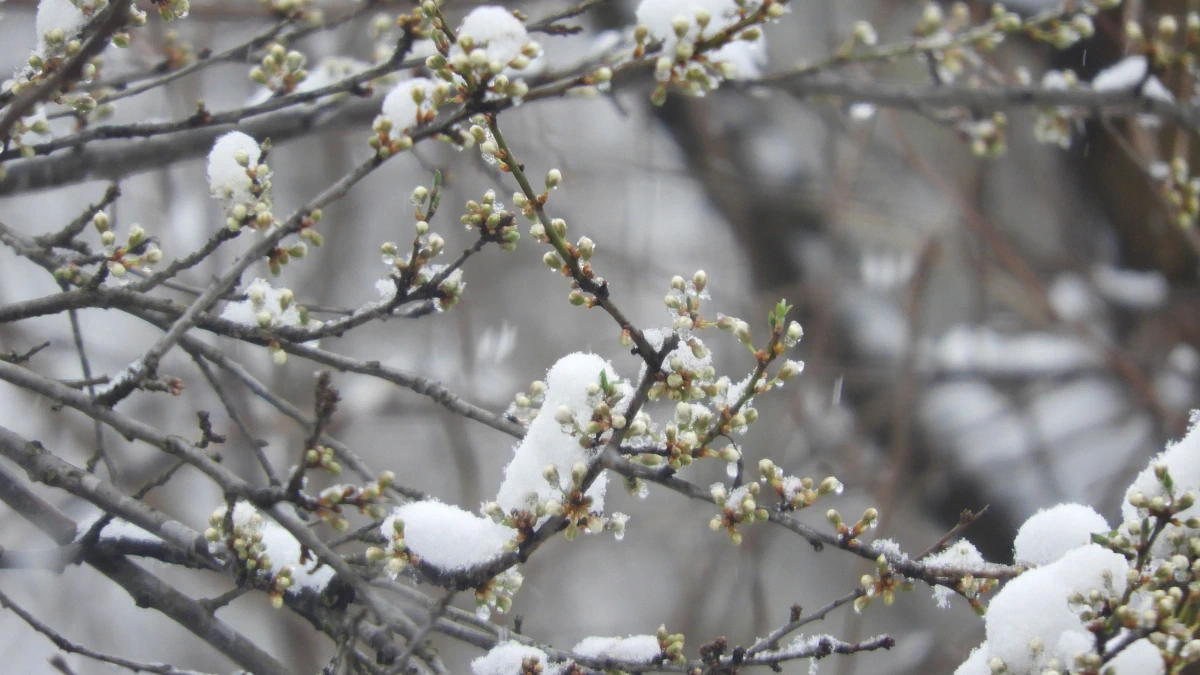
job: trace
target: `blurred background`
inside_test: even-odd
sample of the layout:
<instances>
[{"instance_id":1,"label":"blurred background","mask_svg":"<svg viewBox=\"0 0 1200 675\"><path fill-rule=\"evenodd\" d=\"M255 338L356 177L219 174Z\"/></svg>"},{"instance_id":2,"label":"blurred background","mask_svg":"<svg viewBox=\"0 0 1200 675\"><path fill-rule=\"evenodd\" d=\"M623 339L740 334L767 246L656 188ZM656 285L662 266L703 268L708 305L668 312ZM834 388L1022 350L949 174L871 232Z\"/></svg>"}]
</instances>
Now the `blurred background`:
<instances>
[{"instance_id":1,"label":"blurred background","mask_svg":"<svg viewBox=\"0 0 1200 675\"><path fill-rule=\"evenodd\" d=\"M1129 138L1153 160L1160 131L1117 120L1088 124L1067 150L1033 140L1034 110L1010 114L1006 155L982 161L953 129L908 113L849 109L850 101L810 100L728 86L702 99L672 95L661 109L649 105L649 78L624 80L600 98L533 101L501 116L508 140L534 177L555 166L566 177L549 210L598 243L594 267L611 282L613 298L641 328L669 324L662 300L672 276L707 271L712 295L705 314L735 314L762 332L767 309L786 297L805 329L802 377L758 403L761 419L742 440L750 466L768 456L792 475L839 476L847 492L801 520L822 528L829 505L852 517L871 505L883 513L876 537L893 539L914 556L955 525L963 509L989 509L965 534L992 561L1009 563L1016 526L1038 509L1070 500L1092 504L1115 525L1123 490L1151 456L1186 430L1200 366L1195 249L1165 216L1152 185L1126 151ZM623 542L601 535L550 543L523 568L526 581L513 606L527 635L564 649L586 636L653 632L659 624L688 636L688 653L720 634L745 645L785 621L793 603L813 610L853 589L869 565L840 551L817 551L779 528L751 527L741 548L707 528L713 509L653 486L645 501L622 493L614 480L609 505L632 516ZM474 404L499 412L561 356L577 349L600 353L630 378L638 368L608 316L567 304L568 283L539 262L543 251L526 237L512 254L491 248L467 264L464 300L448 313L372 324L321 346L437 379ZM447 174L441 212L432 224L453 255L473 241L456 220L463 203L493 188L507 204L516 184L470 153L431 140L384 166L324 213L325 247L286 267L280 280L305 304L355 308L376 298L380 243L411 238L411 191L439 168ZM508 436L454 415L411 391L361 376L336 374L344 400L331 431L379 469L394 469L399 481L471 510L493 495L513 446ZM135 608L126 594L86 567L63 572L6 571L0 587L77 642L136 658L219 673L234 667L166 618ZM873 606L861 616L846 607L810 629L850 641L889 631L899 642L891 652L823 660L824 673L949 673L982 638L982 624L960 598L940 611L921 585L891 607ZM202 154L152 171L129 171L112 214L118 232L137 222L159 238L168 258L196 249L224 221L219 204L208 196ZM871 21L884 44L908 38L922 2L797 0L788 16L767 28L769 74L833 52L858 20ZM289 212L365 158L373 111L316 133L276 143L272 157L277 213ZM220 51L263 31L273 20L257 2L194 0L190 18L166 26L153 19L128 50L107 52L106 73L139 70L161 61L165 42L179 40ZM211 410L217 428L230 434L225 461L253 480L263 480L252 454L193 363L176 349L161 370L186 382L182 397L137 393L120 409L176 433L194 437L196 410ZM246 63L231 62L118 103L115 121L186 118L202 98L212 111L238 107L255 94ZM1122 20L1183 11L1172 3L1146 0L1097 17L1097 37L1068 53L1011 40L992 57L998 70L1074 67L1084 79L1123 56ZM252 593L219 612L300 673L318 671L333 651L330 641ZM91 421L6 385L0 387L0 423L82 464L95 446ZM91 180L0 197L0 220L30 235L56 230L101 196L108 181ZM94 370L112 374L154 342L156 330L114 310L80 314ZM0 352L53 341L31 366L60 379L81 376L65 315L0 325ZM550 65L575 62L633 23L634 2L609 0L574 21L586 29L574 36L537 35ZM294 465L305 433L234 381L219 377L278 468ZM314 366L295 357L278 369L258 347L205 336L302 409L311 409ZM9 613L0 613L0 655L10 672L49 673L54 647ZM222 496L201 476L187 469L149 500L199 528ZM0 72L16 69L35 45L34 0L9 0L0 6ZM372 60L369 10L353 22L294 44L314 63L332 54ZM0 304L56 292L49 276L4 248L0 252ZM130 492L168 465L167 458L109 433L106 440ZM739 380L755 365L731 335L707 335L718 371ZM845 75L928 84L928 66L914 59L848 71ZM169 569L146 564L198 598L228 591L229 579ZM16 549L47 545L18 516L0 508L0 545ZM245 246L235 241L186 277L202 286ZM479 652L438 637L434 640L457 673ZM503 3L537 20L569 5L562 2ZM705 486L724 474L702 463L686 476ZM45 496L81 520L88 507L47 491ZM106 667L68 656L74 673L110 672ZM359 5L341 0L319 3L331 16ZM475 3L451 2L446 13L459 18ZM1055 4L1024 0L1023 12Z\"/></svg>"}]
</instances>

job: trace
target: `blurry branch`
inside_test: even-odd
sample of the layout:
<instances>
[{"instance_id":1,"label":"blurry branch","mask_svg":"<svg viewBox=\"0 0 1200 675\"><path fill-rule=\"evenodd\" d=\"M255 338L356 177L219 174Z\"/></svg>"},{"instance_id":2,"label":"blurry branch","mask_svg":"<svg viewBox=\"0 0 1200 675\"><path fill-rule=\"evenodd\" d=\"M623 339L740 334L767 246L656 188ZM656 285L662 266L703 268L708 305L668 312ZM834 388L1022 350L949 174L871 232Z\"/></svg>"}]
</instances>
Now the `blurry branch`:
<instances>
[{"instance_id":1,"label":"blurry branch","mask_svg":"<svg viewBox=\"0 0 1200 675\"><path fill-rule=\"evenodd\" d=\"M749 89L776 89L798 99L829 97L841 99L847 104L868 103L882 107L904 110L931 117L933 109L964 108L976 114L1027 108L1071 107L1098 117L1108 114L1148 114L1177 124L1191 131L1200 131L1200 110L1197 106L1145 96L1136 87L1101 91L1080 89L1072 90L1025 86L992 85L977 87L954 85L933 86L848 79L820 74L816 75L785 73L733 85Z\"/></svg>"},{"instance_id":2,"label":"blurry branch","mask_svg":"<svg viewBox=\"0 0 1200 675\"><path fill-rule=\"evenodd\" d=\"M32 628L46 637L61 650L83 656L90 659L110 664L136 672L146 672L161 675L209 675L195 671L177 669L169 665L161 664L142 663L116 656L109 655L75 644L22 608L0 591L0 606L9 610L18 616Z\"/></svg>"},{"instance_id":3,"label":"blurry branch","mask_svg":"<svg viewBox=\"0 0 1200 675\"><path fill-rule=\"evenodd\" d=\"M892 120L890 126L910 164L930 183L946 195L957 208L967 224L980 238L999 262L1027 291L1047 317L1068 327L1105 358L1112 371L1128 383L1130 389L1138 395L1161 427L1170 435L1182 434L1186 429L1186 422L1167 407L1149 379L1134 359L1097 328L1083 321L1064 319L1051 301L1048 291L1031 266L966 196L941 174L935 170L912 144L899 124Z\"/></svg>"},{"instance_id":4,"label":"blurry branch","mask_svg":"<svg viewBox=\"0 0 1200 675\"><path fill-rule=\"evenodd\" d=\"M247 638L214 616L199 603L123 557L106 557L95 551L88 551L84 557L88 563L128 592L138 606L156 609L243 667L259 675L291 675L289 670ZM24 484L0 480L0 500L12 507L27 520L49 535L60 545L70 544L75 537L76 524L52 506L39 498ZM5 442L24 443L20 437L4 435Z\"/></svg>"},{"instance_id":5,"label":"blurry branch","mask_svg":"<svg viewBox=\"0 0 1200 675\"><path fill-rule=\"evenodd\" d=\"M595 6L612 0L583 0L574 5L547 16L535 22L527 23L527 29L531 32L540 32L552 35L563 35L581 33L583 28L575 26L561 26L556 23L562 20L577 17L585 13Z\"/></svg>"},{"instance_id":6,"label":"blurry branch","mask_svg":"<svg viewBox=\"0 0 1200 675\"><path fill-rule=\"evenodd\" d=\"M199 554L207 551L208 545L202 534L191 529L167 515L150 507L138 500L127 496L109 483L60 459L36 442L27 441L0 425L0 453L25 470L31 479L80 497L95 505L104 512L118 516L140 527L185 551ZM12 383L13 372L0 372L0 378ZM3 368L17 368L6 364Z\"/></svg>"},{"instance_id":7,"label":"blurry branch","mask_svg":"<svg viewBox=\"0 0 1200 675\"><path fill-rule=\"evenodd\" d=\"M171 60L165 60L145 71L125 74L90 84L89 89L118 88L116 92L99 98L97 102L102 104L137 95L221 63L239 61L249 58L257 50L277 38L286 43L291 43L314 34L333 29L377 9L380 2L374 1L355 3L355 6L333 18L316 24L306 24L289 31L284 30L295 23L295 18L286 17L244 42L217 54L201 54L197 60L174 70L170 70ZM137 82L142 82L136 86L127 86Z\"/></svg>"},{"instance_id":8,"label":"blurry branch","mask_svg":"<svg viewBox=\"0 0 1200 675\"><path fill-rule=\"evenodd\" d=\"M213 114L201 105L191 116L183 119L164 122L138 122L120 125L104 125L93 127L43 143L30 146L36 155L46 155L61 149L75 148L92 141L101 140L143 138L172 134L199 128L237 124L246 119L305 103L310 103L328 96L347 93L367 95L369 91L365 87L370 81L404 69L419 65L422 61L416 60L406 62L396 59L386 61L376 66L327 86L307 91L298 91L257 104ZM0 154L0 162L20 156L20 150L9 150Z\"/></svg>"}]
</instances>

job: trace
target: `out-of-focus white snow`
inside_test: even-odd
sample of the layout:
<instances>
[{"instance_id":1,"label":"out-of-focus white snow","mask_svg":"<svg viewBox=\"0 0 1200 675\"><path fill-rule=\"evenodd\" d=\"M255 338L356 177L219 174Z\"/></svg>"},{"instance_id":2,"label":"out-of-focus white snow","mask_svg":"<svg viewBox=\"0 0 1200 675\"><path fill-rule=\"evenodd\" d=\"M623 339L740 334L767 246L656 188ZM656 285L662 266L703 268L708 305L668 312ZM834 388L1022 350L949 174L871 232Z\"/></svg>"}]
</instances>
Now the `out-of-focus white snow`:
<instances>
[{"instance_id":1,"label":"out-of-focus white snow","mask_svg":"<svg viewBox=\"0 0 1200 675\"><path fill-rule=\"evenodd\" d=\"M658 658L662 651L656 636L652 635L633 635L625 638L617 637L600 637L594 636L586 638L573 647L572 652L579 657L602 659L609 658L629 663L649 663Z\"/></svg>"},{"instance_id":2,"label":"out-of-focus white snow","mask_svg":"<svg viewBox=\"0 0 1200 675\"><path fill-rule=\"evenodd\" d=\"M561 666L550 663L547 654L542 650L513 641L507 641L496 645L483 656L479 657L472 661L471 666L473 675L521 675L523 662L527 659L536 659L542 666L541 675L556 675L563 670Z\"/></svg>"}]
</instances>

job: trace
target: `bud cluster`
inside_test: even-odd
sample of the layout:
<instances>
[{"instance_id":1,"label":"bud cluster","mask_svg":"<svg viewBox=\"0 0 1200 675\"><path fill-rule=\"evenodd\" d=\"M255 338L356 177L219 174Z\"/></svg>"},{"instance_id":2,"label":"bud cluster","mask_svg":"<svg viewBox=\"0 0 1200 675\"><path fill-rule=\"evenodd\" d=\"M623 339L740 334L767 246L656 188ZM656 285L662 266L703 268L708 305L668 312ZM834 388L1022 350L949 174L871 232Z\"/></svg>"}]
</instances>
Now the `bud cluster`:
<instances>
[{"instance_id":1,"label":"bud cluster","mask_svg":"<svg viewBox=\"0 0 1200 675\"><path fill-rule=\"evenodd\" d=\"M861 587L865 590L865 594L855 599L853 606L856 612L860 613L866 609L875 598L882 598L885 605L893 605L897 591L911 591L915 585L912 580L895 573L884 555L880 555L876 560L875 573L863 575L860 581Z\"/></svg>"},{"instance_id":2,"label":"bud cluster","mask_svg":"<svg viewBox=\"0 0 1200 675\"><path fill-rule=\"evenodd\" d=\"M1146 55L1155 71L1162 71L1177 68L1183 72L1194 74L1194 70L1200 51L1200 12L1193 8L1185 14L1182 32L1177 17L1171 14L1160 15L1155 23L1146 26L1134 20L1129 21L1125 26L1125 35L1130 53Z\"/></svg>"},{"instance_id":3,"label":"bud cluster","mask_svg":"<svg viewBox=\"0 0 1200 675\"><path fill-rule=\"evenodd\" d=\"M261 62L250 70L250 79L279 95L293 92L298 84L308 78L307 57L297 50L288 50L284 43L276 41L268 44Z\"/></svg>"},{"instance_id":4,"label":"bud cluster","mask_svg":"<svg viewBox=\"0 0 1200 675\"><path fill-rule=\"evenodd\" d=\"M374 134L368 139L368 143L382 160L412 148L413 141L408 132L413 128L430 123L435 119L439 108L452 99L450 85L420 77L406 80L397 85L384 99L380 115L375 118L372 128Z\"/></svg>"},{"instance_id":5,"label":"bud cluster","mask_svg":"<svg viewBox=\"0 0 1200 675\"><path fill-rule=\"evenodd\" d=\"M1065 49L1094 34L1093 16L1102 10L1115 7L1121 0L1069 2L1059 10L1039 13L1025 19L998 3L992 5L990 15L980 25L973 25L971 13L966 2L954 2L947 13L935 2L927 3L913 29L916 51L932 59L941 82L952 82L970 74L981 73L988 67L982 55L995 50L1009 34L1019 34L1027 38L1047 43L1058 49Z\"/></svg>"},{"instance_id":6,"label":"bud cluster","mask_svg":"<svg viewBox=\"0 0 1200 675\"><path fill-rule=\"evenodd\" d=\"M604 444L611 435L612 430L625 428L627 421L623 412L622 403L627 394L628 388L625 382L619 379L609 379L607 371L600 371L600 382L589 384L587 392L587 404L591 410L591 415L585 420L580 420L569 406L560 406L554 411L555 421L562 425L564 431L577 438L580 447L587 449L599 447Z\"/></svg>"},{"instance_id":7,"label":"bud cluster","mask_svg":"<svg viewBox=\"0 0 1200 675\"><path fill-rule=\"evenodd\" d=\"M543 402L545 397L546 385L544 381L539 380L531 383L527 391L517 394L505 413L506 417L515 421L527 428L540 411Z\"/></svg>"},{"instance_id":8,"label":"bud cluster","mask_svg":"<svg viewBox=\"0 0 1200 675\"><path fill-rule=\"evenodd\" d=\"M779 0L763 0L757 3L739 3L736 17L716 17L706 8L700 7L690 16L677 16L670 23L671 35L652 35L651 26L639 25L635 30L635 58L648 54L655 37L662 39L662 52L655 60L654 76L657 84L651 96L651 103L662 106L670 86L690 96L701 96L717 88L722 81L738 76L735 52L749 56L756 49L761 50L763 38L761 24L781 18L786 12L786 3ZM739 59L747 62L755 57Z\"/></svg>"},{"instance_id":9,"label":"bud cluster","mask_svg":"<svg viewBox=\"0 0 1200 675\"><path fill-rule=\"evenodd\" d=\"M273 206L271 195L272 184L271 180L272 172L270 167L265 161L268 148L264 143L262 161L254 161L244 150L236 153L234 159L242 167L249 182L247 186L249 198L247 201L233 204L227 211L226 228L237 233L243 226L249 226L263 232L276 224L276 220L272 212Z\"/></svg>"},{"instance_id":10,"label":"bud cluster","mask_svg":"<svg viewBox=\"0 0 1200 675\"><path fill-rule=\"evenodd\" d=\"M515 250L520 234L515 224L515 215L505 209L504 204L498 201L494 190L488 190L483 196L481 202L468 201L465 206L466 212L460 219L467 229L477 229L485 240L497 242L502 250L510 251ZM481 128L476 126L471 129L473 133Z\"/></svg>"},{"instance_id":11,"label":"bud cluster","mask_svg":"<svg viewBox=\"0 0 1200 675\"><path fill-rule=\"evenodd\" d=\"M686 662L683 652L685 640L684 634L669 634L664 625L660 625L656 632L656 638L662 650L662 654L665 660L672 663L678 664Z\"/></svg>"},{"instance_id":12,"label":"bud cluster","mask_svg":"<svg viewBox=\"0 0 1200 675\"><path fill-rule=\"evenodd\" d=\"M456 39L452 42L436 4L428 0L419 11L426 16L431 16L431 21L438 29L432 36L439 52L427 58L426 65L436 77L453 86L461 97L460 102L468 96L477 96L510 97L518 101L528 93L528 87L524 81L510 76L529 67L531 61L541 56L542 50L537 42L530 39L521 21L507 11L497 7L480 7L466 17Z\"/></svg>"},{"instance_id":13,"label":"bud cluster","mask_svg":"<svg viewBox=\"0 0 1200 675\"><path fill-rule=\"evenodd\" d=\"M265 582L272 606L278 609L282 606L284 593L294 584L294 572L291 565L282 565L278 571L272 573L273 566L264 537L265 522L261 514L254 510L247 518L236 518L237 508L232 515L228 513L226 507L220 507L209 516L209 526L203 533L211 548L218 551L223 549L233 553L240 573L252 577L259 577Z\"/></svg>"},{"instance_id":14,"label":"bud cluster","mask_svg":"<svg viewBox=\"0 0 1200 675\"><path fill-rule=\"evenodd\" d=\"M271 330L281 327L287 327L311 330L321 327L324 323L310 317L307 309L295 302L294 292L287 288L276 288L259 278L247 286L244 300L229 303L222 312L221 318L245 325ZM268 343L268 352L275 365L284 365L287 360L287 354L277 340L271 339ZM309 344L314 346L318 343L312 340Z\"/></svg>"},{"instance_id":15,"label":"bud cluster","mask_svg":"<svg viewBox=\"0 0 1200 675\"><path fill-rule=\"evenodd\" d=\"M800 477L784 474L782 470L769 459L761 459L758 466L761 474L761 481L771 486L780 500L778 508L783 511L791 511L800 510L812 505L820 497L831 495L840 495L845 488L837 478L830 476L817 483L810 477Z\"/></svg>"},{"instance_id":16,"label":"bud cluster","mask_svg":"<svg viewBox=\"0 0 1200 675\"><path fill-rule=\"evenodd\" d=\"M475 590L476 614L481 620L487 621L490 617L493 610L505 614L511 611L512 599L519 590L523 582L523 575L513 567L492 578Z\"/></svg>"},{"instance_id":17,"label":"bud cluster","mask_svg":"<svg viewBox=\"0 0 1200 675\"><path fill-rule=\"evenodd\" d=\"M1040 110L1034 125L1034 138L1040 143L1057 145L1064 149L1069 148L1074 136L1083 130L1084 111L1066 106L1057 106ZM1081 89L1078 77L1074 71L1068 69L1063 71L1050 70L1042 76L1042 88L1049 90L1076 90ZM1030 79L1027 71L1018 71L1017 80L1023 84L1028 84Z\"/></svg>"},{"instance_id":18,"label":"bud cluster","mask_svg":"<svg viewBox=\"0 0 1200 675\"><path fill-rule=\"evenodd\" d=\"M837 510L833 509L827 511L826 518L835 529L843 544L849 547L856 547L862 544L858 539L864 532L874 529L878 524L879 513L874 507L867 508L862 517L850 526L846 524Z\"/></svg>"},{"instance_id":19,"label":"bud cluster","mask_svg":"<svg viewBox=\"0 0 1200 675\"><path fill-rule=\"evenodd\" d=\"M1172 217L1173 222L1180 228L1193 228L1200 217L1200 177L1190 175L1189 163L1185 157L1176 156L1169 163L1158 163L1151 166L1151 175L1156 181L1158 190Z\"/></svg>"},{"instance_id":20,"label":"bud cluster","mask_svg":"<svg viewBox=\"0 0 1200 675\"><path fill-rule=\"evenodd\" d=\"M337 462L334 450L326 446L317 446L306 450L304 457L305 468L318 469L323 470L334 476L340 475L342 469L341 464Z\"/></svg>"},{"instance_id":21,"label":"bud cluster","mask_svg":"<svg viewBox=\"0 0 1200 675\"><path fill-rule=\"evenodd\" d=\"M430 230L429 219L433 218L440 202L441 173L436 172L432 190L419 186L413 191L411 200L415 207L415 236L409 249L402 253L400 247L394 242L385 242L380 248L383 263L390 267L388 278L379 282L377 286L385 302L393 302L399 297L409 297L409 293L414 290L436 300L438 311L447 310L457 303L466 289L461 268L450 269L447 265L429 264L430 260L444 252L445 241L440 235ZM398 295L397 289L404 291Z\"/></svg>"},{"instance_id":22,"label":"bud cluster","mask_svg":"<svg viewBox=\"0 0 1200 675\"><path fill-rule=\"evenodd\" d=\"M710 492L715 504L721 509L721 514L713 518L709 524L711 530L716 531L724 529L728 534L732 543L740 546L744 537L737 526L769 520L769 511L758 506L756 498L760 491L759 483L752 482L730 491L721 482L711 485Z\"/></svg>"},{"instance_id":23,"label":"bud cluster","mask_svg":"<svg viewBox=\"0 0 1200 675\"><path fill-rule=\"evenodd\" d=\"M960 121L957 125L957 130L964 140L969 143L972 152L975 156L984 158L997 157L1004 154L1007 149L1006 133L1007 129L1007 114L997 111L989 117L981 119Z\"/></svg>"},{"instance_id":24,"label":"bud cluster","mask_svg":"<svg viewBox=\"0 0 1200 675\"><path fill-rule=\"evenodd\" d=\"M91 223L100 234L100 238L106 258L105 264L108 273L122 283L127 283L126 275L129 269L148 269L160 261L164 255L154 239L147 237L145 230L139 225L135 224L130 227L125 242L118 244L115 232L111 229L109 216L101 210L93 216Z\"/></svg>"},{"instance_id":25,"label":"bud cluster","mask_svg":"<svg viewBox=\"0 0 1200 675\"><path fill-rule=\"evenodd\" d=\"M364 514L375 520L382 520L386 515L381 499L383 491L394 481L394 472L384 471L377 481L364 486L344 485L335 485L321 491L310 510L322 520L338 531L346 531L350 524L343 514L343 506L351 506L358 509L359 513Z\"/></svg>"},{"instance_id":26,"label":"bud cluster","mask_svg":"<svg viewBox=\"0 0 1200 675\"><path fill-rule=\"evenodd\" d=\"M671 290L663 299L672 323L672 328L683 337L687 336L692 329L700 329L715 326L716 322L706 320L699 312L702 300L711 298L707 288L708 279L705 271L701 270L694 273L690 281L686 281L680 276L673 277L671 281Z\"/></svg>"},{"instance_id":27,"label":"bud cluster","mask_svg":"<svg viewBox=\"0 0 1200 675\"><path fill-rule=\"evenodd\" d=\"M318 8L314 7L314 0L259 0L261 5L278 16L293 19L310 26L320 24L324 19L323 12Z\"/></svg>"}]
</instances>

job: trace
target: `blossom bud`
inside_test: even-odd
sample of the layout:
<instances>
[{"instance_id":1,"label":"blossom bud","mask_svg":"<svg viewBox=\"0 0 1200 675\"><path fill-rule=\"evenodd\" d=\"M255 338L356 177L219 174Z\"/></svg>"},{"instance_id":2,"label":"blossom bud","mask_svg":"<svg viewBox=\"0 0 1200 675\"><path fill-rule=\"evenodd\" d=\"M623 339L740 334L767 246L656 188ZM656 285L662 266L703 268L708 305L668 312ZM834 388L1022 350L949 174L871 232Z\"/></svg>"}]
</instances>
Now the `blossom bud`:
<instances>
[{"instance_id":1,"label":"blossom bud","mask_svg":"<svg viewBox=\"0 0 1200 675\"><path fill-rule=\"evenodd\" d=\"M818 494L823 496L828 494L835 493L840 494L843 489L842 483L832 476L823 479L818 488Z\"/></svg>"},{"instance_id":2,"label":"blossom bud","mask_svg":"<svg viewBox=\"0 0 1200 675\"><path fill-rule=\"evenodd\" d=\"M558 407L555 411L554 418L558 423L563 425L572 424L574 420L574 414L569 406L564 405Z\"/></svg>"},{"instance_id":3,"label":"blossom bud","mask_svg":"<svg viewBox=\"0 0 1200 675\"><path fill-rule=\"evenodd\" d=\"M786 335L789 340L793 342L799 341L803 335L803 330L800 324L796 321L792 321L787 328Z\"/></svg>"},{"instance_id":4,"label":"blossom bud","mask_svg":"<svg viewBox=\"0 0 1200 675\"><path fill-rule=\"evenodd\" d=\"M588 470L587 466L584 462L581 461L574 463L571 469L571 474L572 480L575 485L581 485L585 478Z\"/></svg>"},{"instance_id":5,"label":"blossom bud","mask_svg":"<svg viewBox=\"0 0 1200 675\"><path fill-rule=\"evenodd\" d=\"M798 375L803 369L803 362L799 362L792 360L787 360L780 369L778 376L780 380L788 381Z\"/></svg>"},{"instance_id":6,"label":"blossom bud","mask_svg":"<svg viewBox=\"0 0 1200 675\"><path fill-rule=\"evenodd\" d=\"M681 38L686 35L690 27L690 23L686 17L678 16L671 21L672 28L677 38Z\"/></svg>"},{"instance_id":7,"label":"blossom bud","mask_svg":"<svg viewBox=\"0 0 1200 675\"><path fill-rule=\"evenodd\" d=\"M750 344L751 340L751 334L749 325L744 321L738 320L734 328L734 332L739 340L746 344Z\"/></svg>"},{"instance_id":8,"label":"blossom bud","mask_svg":"<svg viewBox=\"0 0 1200 675\"><path fill-rule=\"evenodd\" d=\"M547 174L545 180L546 189L552 189L557 187L562 181L562 173L557 169L551 169Z\"/></svg>"}]
</instances>

